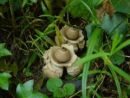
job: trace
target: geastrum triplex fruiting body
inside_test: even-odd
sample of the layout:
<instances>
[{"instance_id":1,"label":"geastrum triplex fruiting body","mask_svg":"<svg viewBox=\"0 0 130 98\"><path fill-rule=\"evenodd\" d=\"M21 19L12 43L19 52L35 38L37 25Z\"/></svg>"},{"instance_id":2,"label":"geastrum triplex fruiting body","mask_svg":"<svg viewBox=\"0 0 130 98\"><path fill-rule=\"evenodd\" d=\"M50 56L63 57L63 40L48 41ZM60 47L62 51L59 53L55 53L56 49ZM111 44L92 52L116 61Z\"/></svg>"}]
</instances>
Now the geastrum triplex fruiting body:
<instances>
[{"instance_id":1,"label":"geastrum triplex fruiting body","mask_svg":"<svg viewBox=\"0 0 130 98\"><path fill-rule=\"evenodd\" d=\"M82 30L72 27L70 27L66 25L63 27L62 28L60 31L62 35L63 39L63 43L65 44L69 44L73 46L75 51L77 52L79 49L82 50L84 48L85 42ZM59 42L57 36L55 38L56 43L58 44Z\"/></svg>"},{"instance_id":2,"label":"geastrum triplex fruiting body","mask_svg":"<svg viewBox=\"0 0 130 98\"><path fill-rule=\"evenodd\" d=\"M74 49L72 45L64 44L60 47L59 46L55 46L51 47L49 50L48 49L44 55L45 65L43 68L43 71L44 75L50 78L57 77L61 77L63 73L63 69L64 67L67 68L67 73L72 76L75 76L79 74L82 69L82 65L78 66L74 66L74 64L78 58L74 51Z\"/></svg>"},{"instance_id":3,"label":"geastrum triplex fruiting body","mask_svg":"<svg viewBox=\"0 0 130 98\"><path fill-rule=\"evenodd\" d=\"M44 57L45 66L43 66L43 71L44 75L50 78L59 77L61 77L63 74L63 68L66 68L67 69L67 73L72 76L77 76L81 71L83 66L81 65L79 65L75 66L75 62L80 58L76 55L75 51L76 52L80 49L81 51L84 47L85 43L84 37L82 31L82 30L75 28L67 26L65 26L60 30L63 38L63 42L61 46L54 46L47 50L44 55L43 57ZM56 35L55 40L58 45L59 43L58 38Z\"/></svg>"}]
</instances>

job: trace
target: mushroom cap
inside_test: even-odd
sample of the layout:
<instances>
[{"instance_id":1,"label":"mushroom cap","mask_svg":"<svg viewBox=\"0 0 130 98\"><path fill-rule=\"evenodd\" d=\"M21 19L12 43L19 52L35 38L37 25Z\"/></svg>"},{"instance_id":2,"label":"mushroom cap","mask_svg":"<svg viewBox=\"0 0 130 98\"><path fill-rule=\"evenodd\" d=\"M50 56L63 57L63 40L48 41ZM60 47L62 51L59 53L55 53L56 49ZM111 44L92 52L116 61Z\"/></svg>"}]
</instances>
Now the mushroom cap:
<instances>
[{"instance_id":1,"label":"mushroom cap","mask_svg":"<svg viewBox=\"0 0 130 98\"><path fill-rule=\"evenodd\" d=\"M72 66L68 67L67 68L67 73L72 76L74 77L78 75L82 70L83 69L83 65L77 65L77 66L73 64Z\"/></svg>"},{"instance_id":2,"label":"mushroom cap","mask_svg":"<svg viewBox=\"0 0 130 98\"><path fill-rule=\"evenodd\" d=\"M50 48L49 57L52 64L59 67L63 67L70 66L74 63L77 58L77 56L74 51L74 47L71 45L67 44L63 44L61 47L55 46L54 46ZM64 49L66 49L62 51L64 51L62 55L60 54L61 52L56 51L59 50L60 48L61 50ZM58 60L60 58L61 61L60 62L56 60L57 59L53 56L57 54L58 56L57 55ZM62 62L65 61L67 62Z\"/></svg>"},{"instance_id":3,"label":"mushroom cap","mask_svg":"<svg viewBox=\"0 0 130 98\"><path fill-rule=\"evenodd\" d=\"M54 52L53 57L54 57L56 61L60 63L64 63L69 61L71 57L71 55L70 51L65 48L59 48L55 51Z\"/></svg>"},{"instance_id":4,"label":"mushroom cap","mask_svg":"<svg viewBox=\"0 0 130 98\"><path fill-rule=\"evenodd\" d=\"M65 30L65 35L68 39L73 40L74 40L78 39L79 35L79 30L72 27L69 28Z\"/></svg>"},{"instance_id":5,"label":"mushroom cap","mask_svg":"<svg viewBox=\"0 0 130 98\"><path fill-rule=\"evenodd\" d=\"M83 49L85 45L84 35L83 34L82 30L72 27L70 27L66 25L64 27L63 26L61 30L60 30L63 37L63 43L65 44L69 44L73 46L74 47L74 51L77 52L79 48L80 49ZM58 41L57 35L55 38L56 43L59 44Z\"/></svg>"},{"instance_id":6,"label":"mushroom cap","mask_svg":"<svg viewBox=\"0 0 130 98\"><path fill-rule=\"evenodd\" d=\"M56 78L57 76L57 78L61 77L63 73L63 69L59 67L57 67L49 63L47 65L43 66L42 70L44 75L49 78Z\"/></svg>"},{"instance_id":7,"label":"mushroom cap","mask_svg":"<svg viewBox=\"0 0 130 98\"><path fill-rule=\"evenodd\" d=\"M83 35L82 30L72 27L67 26L63 26L65 27L62 27L61 32L64 40L68 42L73 44L77 44L81 41L84 40L84 36ZM72 39L70 38L73 37ZM76 39L76 37L77 37L77 38ZM73 40L74 39L76 40Z\"/></svg>"}]
</instances>

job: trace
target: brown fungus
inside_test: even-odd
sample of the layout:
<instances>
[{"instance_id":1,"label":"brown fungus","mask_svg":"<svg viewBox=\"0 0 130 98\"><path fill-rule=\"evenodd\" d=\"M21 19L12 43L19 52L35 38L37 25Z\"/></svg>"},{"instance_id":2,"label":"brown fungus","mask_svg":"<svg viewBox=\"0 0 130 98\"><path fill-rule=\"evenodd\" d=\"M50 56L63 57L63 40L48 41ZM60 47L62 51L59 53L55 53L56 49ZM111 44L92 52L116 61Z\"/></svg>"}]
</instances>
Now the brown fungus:
<instances>
[{"instance_id":1,"label":"brown fungus","mask_svg":"<svg viewBox=\"0 0 130 98\"><path fill-rule=\"evenodd\" d=\"M63 37L63 43L65 44L69 44L73 46L75 51L77 52L79 48L81 50L84 48L85 44L84 36L82 30L72 27L70 27L66 25L67 26L62 27L62 29L60 30ZM58 45L59 45L58 37L56 35L55 40Z\"/></svg>"},{"instance_id":2,"label":"brown fungus","mask_svg":"<svg viewBox=\"0 0 130 98\"><path fill-rule=\"evenodd\" d=\"M45 75L50 78L53 77L61 77L63 73L63 67L66 67L67 69L67 73L72 76L75 76L79 74L82 69L82 67L73 66L76 61L78 58L74 51L74 47L71 45L68 44L64 44L60 47L58 46L54 46L50 48L50 49L45 52L44 57L45 66L43 67L43 71L44 75Z\"/></svg>"},{"instance_id":3,"label":"brown fungus","mask_svg":"<svg viewBox=\"0 0 130 98\"><path fill-rule=\"evenodd\" d=\"M71 58L71 54L70 54L69 50L68 50L65 48L61 48L57 49L54 53L53 56L57 62L62 63L68 62Z\"/></svg>"}]
</instances>

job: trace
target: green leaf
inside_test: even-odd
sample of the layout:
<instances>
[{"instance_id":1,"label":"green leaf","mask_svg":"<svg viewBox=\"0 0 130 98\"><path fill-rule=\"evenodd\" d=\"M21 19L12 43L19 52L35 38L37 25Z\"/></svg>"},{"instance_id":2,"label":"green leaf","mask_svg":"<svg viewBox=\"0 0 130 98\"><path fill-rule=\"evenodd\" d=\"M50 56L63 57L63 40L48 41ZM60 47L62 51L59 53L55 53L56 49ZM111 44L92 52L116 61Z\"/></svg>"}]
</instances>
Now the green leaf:
<instances>
[{"instance_id":1,"label":"green leaf","mask_svg":"<svg viewBox=\"0 0 130 98\"><path fill-rule=\"evenodd\" d=\"M115 33L116 30L116 34L117 33L121 35L122 34L123 36L124 32L125 34L128 29L128 23L126 17L122 16L124 15L118 14L114 14L111 18L110 16L106 14L103 18L103 20L101 25L102 29L104 29L109 35L113 37Z\"/></svg>"},{"instance_id":2,"label":"green leaf","mask_svg":"<svg viewBox=\"0 0 130 98\"><path fill-rule=\"evenodd\" d=\"M119 65L123 63L125 61L124 52L122 51L118 51L118 52L112 55L110 59L111 59L112 63L115 64Z\"/></svg>"},{"instance_id":3,"label":"green leaf","mask_svg":"<svg viewBox=\"0 0 130 98\"><path fill-rule=\"evenodd\" d=\"M66 83L63 87L64 91L66 95L67 96L68 96L72 95L75 91L75 85L71 83Z\"/></svg>"},{"instance_id":4,"label":"green leaf","mask_svg":"<svg viewBox=\"0 0 130 98\"><path fill-rule=\"evenodd\" d=\"M16 91L19 98L25 98L26 96L26 98L30 96L28 95L31 95L33 91L33 87L34 81L32 80L30 80L28 81L23 84L19 84L17 87Z\"/></svg>"},{"instance_id":5,"label":"green leaf","mask_svg":"<svg viewBox=\"0 0 130 98\"><path fill-rule=\"evenodd\" d=\"M7 73L3 72L5 73L0 73L0 88L5 89L3 90L8 90L9 86L9 80L11 77L12 76L8 73Z\"/></svg>"},{"instance_id":6,"label":"green leaf","mask_svg":"<svg viewBox=\"0 0 130 98\"><path fill-rule=\"evenodd\" d=\"M61 87L63 84L62 80L58 78L52 78L48 80L46 85L48 90L51 92L56 92L54 91L58 89L57 88Z\"/></svg>"},{"instance_id":7,"label":"green leaf","mask_svg":"<svg viewBox=\"0 0 130 98\"><path fill-rule=\"evenodd\" d=\"M95 7L100 5L100 3L101 5L104 0L92 0L93 4Z\"/></svg>"},{"instance_id":8,"label":"green leaf","mask_svg":"<svg viewBox=\"0 0 130 98\"><path fill-rule=\"evenodd\" d=\"M67 8L67 11L71 13L73 17L80 17L84 18L88 20L88 16L92 15L93 19L94 18L94 14L93 14L95 10L95 6L96 7L102 3L104 1L102 0L71 0Z\"/></svg>"},{"instance_id":9,"label":"green leaf","mask_svg":"<svg viewBox=\"0 0 130 98\"><path fill-rule=\"evenodd\" d=\"M110 66L113 70L125 79L130 83L130 75L118 67L114 65L113 64L107 56L102 58L104 60L105 64Z\"/></svg>"},{"instance_id":10,"label":"green leaf","mask_svg":"<svg viewBox=\"0 0 130 98\"><path fill-rule=\"evenodd\" d=\"M12 55L10 51L9 50L5 48L5 43L0 43L0 57Z\"/></svg>"},{"instance_id":11,"label":"green leaf","mask_svg":"<svg viewBox=\"0 0 130 98\"><path fill-rule=\"evenodd\" d=\"M84 57L79 59L79 60L76 61L75 65L77 65L77 66L81 64L83 64L90 61L95 59L98 58L104 57L106 55L111 55L109 53L100 52L93 54L89 54Z\"/></svg>"},{"instance_id":12,"label":"green leaf","mask_svg":"<svg viewBox=\"0 0 130 98\"><path fill-rule=\"evenodd\" d=\"M119 98L122 98L122 92L119 80L116 73L111 66L108 65L109 68L111 72L115 82L117 89L117 93L118 91Z\"/></svg>"},{"instance_id":13,"label":"green leaf","mask_svg":"<svg viewBox=\"0 0 130 98\"><path fill-rule=\"evenodd\" d=\"M130 40L129 39L125 41L120 44L114 51L115 53L119 51L125 47L129 45L130 45Z\"/></svg>"},{"instance_id":14,"label":"green leaf","mask_svg":"<svg viewBox=\"0 0 130 98\"><path fill-rule=\"evenodd\" d=\"M83 17L87 18L88 14L89 15L88 11L87 11L85 6L81 3L81 0L72 0L67 8L67 11L71 13L73 15L71 16L78 17Z\"/></svg>"},{"instance_id":15,"label":"green leaf","mask_svg":"<svg viewBox=\"0 0 130 98\"><path fill-rule=\"evenodd\" d=\"M57 41L58 46L62 46L61 45L63 42L63 37L58 27L56 26L55 25L55 29L58 42Z\"/></svg>"},{"instance_id":16,"label":"green leaf","mask_svg":"<svg viewBox=\"0 0 130 98\"><path fill-rule=\"evenodd\" d=\"M35 92L32 94L33 95L28 98L48 98L46 95L38 92Z\"/></svg>"},{"instance_id":17,"label":"green leaf","mask_svg":"<svg viewBox=\"0 0 130 98\"><path fill-rule=\"evenodd\" d=\"M37 0L23 0L22 7L24 7L24 6L29 4L30 5L34 4L32 3L37 3Z\"/></svg>"},{"instance_id":18,"label":"green leaf","mask_svg":"<svg viewBox=\"0 0 130 98\"><path fill-rule=\"evenodd\" d=\"M23 84L18 84L17 89L16 87L16 91L18 98L49 98L47 96L39 92L35 92L33 91L33 87L34 81L32 80L30 80L28 81Z\"/></svg>"},{"instance_id":19,"label":"green leaf","mask_svg":"<svg viewBox=\"0 0 130 98\"><path fill-rule=\"evenodd\" d=\"M96 51L98 51L101 46L100 44L102 43L100 41L102 37L102 32L101 28L95 28L92 33L90 37L88 39L88 46L87 55L85 57L88 55L91 55L94 51L96 47ZM84 65L82 77L82 94L83 98L86 98L86 95L87 91L86 93L87 82L89 70L90 64L91 61L89 61L84 64Z\"/></svg>"},{"instance_id":20,"label":"green leaf","mask_svg":"<svg viewBox=\"0 0 130 98\"><path fill-rule=\"evenodd\" d=\"M8 3L8 0L0 0L0 5L4 5L7 1Z\"/></svg>"},{"instance_id":21,"label":"green leaf","mask_svg":"<svg viewBox=\"0 0 130 98\"><path fill-rule=\"evenodd\" d=\"M130 0L111 0L112 3L116 11L124 13L130 14Z\"/></svg>"},{"instance_id":22,"label":"green leaf","mask_svg":"<svg viewBox=\"0 0 130 98\"><path fill-rule=\"evenodd\" d=\"M65 97L65 93L63 88L57 88L53 93L54 98L61 98Z\"/></svg>"}]
</instances>

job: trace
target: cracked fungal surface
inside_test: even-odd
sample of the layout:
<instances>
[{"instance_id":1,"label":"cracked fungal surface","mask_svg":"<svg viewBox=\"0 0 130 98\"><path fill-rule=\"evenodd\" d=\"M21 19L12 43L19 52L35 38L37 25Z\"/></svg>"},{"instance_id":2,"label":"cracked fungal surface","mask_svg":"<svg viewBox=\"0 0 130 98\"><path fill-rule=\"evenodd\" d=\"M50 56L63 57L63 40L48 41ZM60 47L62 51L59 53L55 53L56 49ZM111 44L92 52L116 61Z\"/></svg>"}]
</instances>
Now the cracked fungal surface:
<instances>
[{"instance_id":1,"label":"cracked fungal surface","mask_svg":"<svg viewBox=\"0 0 130 98\"><path fill-rule=\"evenodd\" d=\"M44 57L45 66L43 66L43 71L44 75L50 78L53 77L61 77L63 73L63 67L67 68L67 73L72 76L75 76L79 74L82 69L82 65L78 66L74 66L74 64L78 58L79 57L75 54L74 47L71 45L67 44L63 44L61 47L57 46L54 46L50 48L50 49L45 52Z\"/></svg>"},{"instance_id":2,"label":"cracked fungal surface","mask_svg":"<svg viewBox=\"0 0 130 98\"><path fill-rule=\"evenodd\" d=\"M82 30L72 27L70 27L66 25L64 27L63 26L61 30L60 30L63 37L63 43L72 45L73 46L75 51L77 52L79 49L82 50L84 48L85 44L84 36ZM59 44L57 36L55 38L56 43Z\"/></svg>"}]
</instances>

